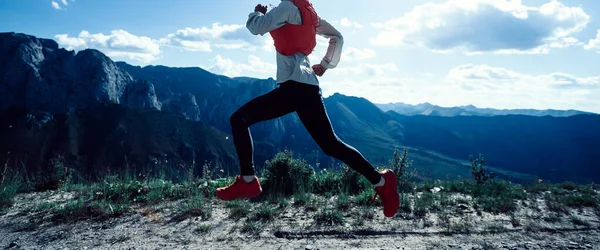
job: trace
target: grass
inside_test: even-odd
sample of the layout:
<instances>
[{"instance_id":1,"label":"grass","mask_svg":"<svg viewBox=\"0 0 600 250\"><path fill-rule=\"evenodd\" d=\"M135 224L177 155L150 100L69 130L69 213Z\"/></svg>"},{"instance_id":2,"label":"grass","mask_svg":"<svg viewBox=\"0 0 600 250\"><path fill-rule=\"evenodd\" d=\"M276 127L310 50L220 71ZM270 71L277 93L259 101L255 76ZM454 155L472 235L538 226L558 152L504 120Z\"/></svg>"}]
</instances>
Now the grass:
<instances>
[{"instance_id":1,"label":"grass","mask_svg":"<svg viewBox=\"0 0 600 250\"><path fill-rule=\"evenodd\" d=\"M199 224L194 231L200 234L205 234L211 231L212 230L212 226L209 224Z\"/></svg>"},{"instance_id":2,"label":"grass","mask_svg":"<svg viewBox=\"0 0 600 250\"><path fill-rule=\"evenodd\" d=\"M229 218L236 220L247 217L250 213L251 205L247 200L236 200L228 202L226 206L229 208Z\"/></svg>"},{"instance_id":3,"label":"grass","mask_svg":"<svg viewBox=\"0 0 600 250\"><path fill-rule=\"evenodd\" d=\"M276 208L271 205L267 203L262 203L250 214L248 218L252 221L270 221L274 220L278 212Z\"/></svg>"},{"instance_id":4,"label":"grass","mask_svg":"<svg viewBox=\"0 0 600 250\"><path fill-rule=\"evenodd\" d=\"M314 218L315 222L319 225L326 225L330 226L341 225L345 222L345 219L343 215L340 211L336 210L328 209L324 208L315 214Z\"/></svg>"},{"instance_id":5,"label":"grass","mask_svg":"<svg viewBox=\"0 0 600 250\"><path fill-rule=\"evenodd\" d=\"M420 219L425 227L436 225L434 218L439 218L438 225L448 233L467 233L472 231L474 222L460 214L472 207L480 215L487 213L508 215L514 228L525 225L525 229L539 226L539 222L520 221L515 212L521 205L538 212L540 220L551 223L563 222L563 215L568 215L564 219L578 226L586 226L590 223L569 214L575 209L591 209L600 216L599 196L596 191L599 187L592 185L581 185L570 182L554 184L536 182L527 186L500 180L483 178L478 180L410 182L396 187L400 194L400 212L405 220ZM242 223L241 232L257 234L265 223L276 221L284 212L293 207L313 218L316 225L333 226L344 225L349 214L353 226L363 226L366 221L373 220L381 215L381 199L372 200L375 193L370 183L356 172L344 166L327 168L314 171L308 163L289 152L283 152L267 163L266 172L261 178L265 192L258 200L242 199L223 203L228 209L228 218ZM25 212L48 212L55 223L65 223L83 220L105 220L134 212L133 207L148 207L167 201L175 203L178 209L171 215L171 220L180 222L189 219L207 220L212 217L212 205L221 201L213 199L214 188L231 184L231 177L217 180L189 178L185 181L175 182L158 179L139 179L113 175L94 183L64 183L60 189L74 194L74 200L54 202L42 201L28 208ZM0 192L0 214L13 204L15 195L21 190L18 182L2 181ZM536 210L538 205L535 201L541 197L549 211L545 214ZM195 231L201 235L211 230L210 224L201 224ZM486 228L491 232L495 228Z\"/></svg>"},{"instance_id":6,"label":"grass","mask_svg":"<svg viewBox=\"0 0 600 250\"><path fill-rule=\"evenodd\" d=\"M573 215L569 217L569 221L575 225L578 226L591 227L591 223L587 221L586 221L581 218Z\"/></svg>"}]
</instances>

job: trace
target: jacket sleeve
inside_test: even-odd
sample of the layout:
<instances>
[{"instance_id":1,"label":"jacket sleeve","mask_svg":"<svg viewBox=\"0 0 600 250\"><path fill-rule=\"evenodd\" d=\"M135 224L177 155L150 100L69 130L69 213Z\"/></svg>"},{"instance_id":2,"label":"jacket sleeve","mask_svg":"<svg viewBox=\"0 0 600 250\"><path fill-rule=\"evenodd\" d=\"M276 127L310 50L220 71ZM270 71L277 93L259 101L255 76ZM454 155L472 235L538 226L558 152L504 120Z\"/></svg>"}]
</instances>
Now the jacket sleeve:
<instances>
[{"instance_id":1,"label":"jacket sleeve","mask_svg":"<svg viewBox=\"0 0 600 250\"><path fill-rule=\"evenodd\" d=\"M341 58L342 49L343 45L343 37L339 31L333 27L330 23L323 19L319 17L319 24L316 29L317 34L324 37L329 39L329 45L326 53L321 62L321 65L328 69L332 69L337 66Z\"/></svg>"},{"instance_id":2,"label":"jacket sleeve","mask_svg":"<svg viewBox=\"0 0 600 250\"><path fill-rule=\"evenodd\" d=\"M301 24L301 17L300 13L298 9L294 4L289 1L281 1L281 3L276 7L272 9L265 14L258 12L253 12L249 14L246 24L247 29L254 35L263 35L288 23L293 24Z\"/></svg>"}]
</instances>

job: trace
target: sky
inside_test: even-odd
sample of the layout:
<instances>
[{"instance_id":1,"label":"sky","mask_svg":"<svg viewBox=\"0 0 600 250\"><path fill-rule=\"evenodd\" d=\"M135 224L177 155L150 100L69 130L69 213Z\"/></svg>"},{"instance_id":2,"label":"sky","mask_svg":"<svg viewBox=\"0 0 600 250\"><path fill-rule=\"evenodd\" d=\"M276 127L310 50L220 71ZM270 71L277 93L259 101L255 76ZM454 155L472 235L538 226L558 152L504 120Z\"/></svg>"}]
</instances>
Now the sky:
<instances>
[{"instance_id":1,"label":"sky","mask_svg":"<svg viewBox=\"0 0 600 250\"><path fill-rule=\"evenodd\" d=\"M338 67L327 71L319 80L325 97L337 93L365 98L375 103L401 102L411 104L430 103L445 107L467 105L488 108L574 109L600 113L600 1L594 0L394 0L364 1L312 0L317 13L340 31L344 39L343 54ZM244 27L248 16L257 4L277 6L281 0L267 0L256 2L244 0L199 1L195 0L1 0L0 5L0 32L17 32L55 40L61 48L78 51L89 48L98 49L114 60L140 66L159 65L174 67L200 67L220 75L264 78L275 77L276 69L273 42L271 36L254 36ZM318 63L325 54L328 39L319 37L317 47L309 57L312 63Z\"/></svg>"}]
</instances>

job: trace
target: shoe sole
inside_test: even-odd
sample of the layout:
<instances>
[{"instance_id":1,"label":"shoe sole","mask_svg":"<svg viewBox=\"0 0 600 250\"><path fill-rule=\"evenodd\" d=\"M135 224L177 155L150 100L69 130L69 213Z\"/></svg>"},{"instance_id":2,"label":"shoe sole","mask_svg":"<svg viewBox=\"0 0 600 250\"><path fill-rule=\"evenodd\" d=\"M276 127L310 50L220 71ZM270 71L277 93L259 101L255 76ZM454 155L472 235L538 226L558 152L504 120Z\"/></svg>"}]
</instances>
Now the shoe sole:
<instances>
[{"instance_id":1,"label":"shoe sole","mask_svg":"<svg viewBox=\"0 0 600 250\"><path fill-rule=\"evenodd\" d=\"M384 211L384 215L387 217L393 217L397 212L399 208L399 195L395 187L397 186L397 179L395 173L392 171L390 169L388 173L387 174L391 177L389 177L391 180L386 179L386 183L389 180L394 188L394 192L395 200L397 205L395 208L395 209L391 215L389 215L385 214L385 209ZM392 174L389 174L390 173Z\"/></svg>"}]
</instances>

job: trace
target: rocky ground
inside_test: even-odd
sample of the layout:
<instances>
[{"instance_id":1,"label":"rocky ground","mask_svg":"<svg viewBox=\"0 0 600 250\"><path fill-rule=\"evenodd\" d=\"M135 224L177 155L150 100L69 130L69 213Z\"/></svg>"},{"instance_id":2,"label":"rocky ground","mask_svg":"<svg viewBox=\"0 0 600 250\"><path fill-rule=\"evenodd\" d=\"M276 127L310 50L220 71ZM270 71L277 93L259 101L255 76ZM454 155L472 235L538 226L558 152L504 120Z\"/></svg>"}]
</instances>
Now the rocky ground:
<instances>
[{"instance_id":1,"label":"rocky ground","mask_svg":"<svg viewBox=\"0 0 600 250\"><path fill-rule=\"evenodd\" d=\"M209 200L205 211L183 210L183 201L167 201L149 205L136 205L120 216L102 219L60 220L53 216L52 207L63 206L76 198L74 192L60 191L48 191L18 195L13 206L3 211L0 217L0 247L7 249L600 249L600 223L598 212L591 208L570 209L566 215L559 216L547 211L544 201L536 197L518 202L517 211L509 214L493 214L476 210L466 197L453 199L466 201L450 203L442 211L430 212L418 219L413 213L400 212L393 218L384 218L378 205L360 206L350 203L340 206L335 197L314 196L312 201L300 206L291 199L275 204L258 202L240 203L236 206L215 199ZM340 217L330 214L337 209L341 210Z\"/></svg>"}]
</instances>

